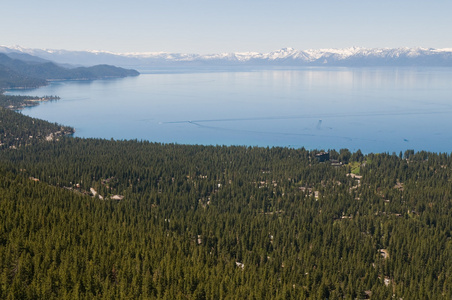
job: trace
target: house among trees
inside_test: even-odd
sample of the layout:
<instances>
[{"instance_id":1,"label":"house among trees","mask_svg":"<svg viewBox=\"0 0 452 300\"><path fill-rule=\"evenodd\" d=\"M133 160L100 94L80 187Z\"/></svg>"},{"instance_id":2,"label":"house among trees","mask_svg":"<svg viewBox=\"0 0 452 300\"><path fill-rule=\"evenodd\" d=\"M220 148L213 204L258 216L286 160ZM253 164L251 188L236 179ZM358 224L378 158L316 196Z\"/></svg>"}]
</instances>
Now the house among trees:
<instances>
[{"instance_id":1,"label":"house among trees","mask_svg":"<svg viewBox=\"0 0 452 300\"><path fill-rule=\"evenodd\" d=\"M315 155L318 161L320 162L324 162L329 160L329 152L320 152Z\"/></svg>"}]
</instances>

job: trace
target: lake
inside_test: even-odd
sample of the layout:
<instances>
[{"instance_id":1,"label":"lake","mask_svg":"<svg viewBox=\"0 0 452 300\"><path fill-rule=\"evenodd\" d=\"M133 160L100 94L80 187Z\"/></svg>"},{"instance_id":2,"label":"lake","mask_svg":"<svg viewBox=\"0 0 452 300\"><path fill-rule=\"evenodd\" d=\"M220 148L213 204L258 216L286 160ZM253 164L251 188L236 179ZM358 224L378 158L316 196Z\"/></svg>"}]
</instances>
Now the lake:
<instances>
[{"instance_id":1,"label":"lake","mask_svg":"<svg viewBox=\"0 0 452 300\"><path fill-rule=\"evenodd\" d=\"M452 149L452 70L448 68L279 68L281 69L227 70L202 69L166 70L141 70L144 74L137 77L90 81L70 81L54 82L48 86L33 90L8 91L12 94L42 95L59 95L61 99L22 110L25 115L75 127L77 137L85 137L146 140L167 143L218 145L280 146L313 149L336 149L347 148L354 151L360 149L364 152L398 152L409 149L451 153Z\"/></svg>"}]
</instances>

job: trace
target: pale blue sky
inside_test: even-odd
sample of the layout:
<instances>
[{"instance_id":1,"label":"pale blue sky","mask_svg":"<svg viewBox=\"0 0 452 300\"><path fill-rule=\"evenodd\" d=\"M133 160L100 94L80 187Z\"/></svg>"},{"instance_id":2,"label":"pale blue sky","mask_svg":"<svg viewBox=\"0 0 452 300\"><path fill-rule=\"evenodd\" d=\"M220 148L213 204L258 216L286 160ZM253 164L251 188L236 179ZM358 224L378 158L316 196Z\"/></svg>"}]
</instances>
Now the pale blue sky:
<instances>
[{"instance_id":1,"label":"pale blue sky","mask_svg":"<svg viewBox=\"0 0 452 300\"><path fill-rule=\"evenodd\" d=\"M315 1L291 0L270 1L264 0L126 0L41 0L8 0L0 5L2 16L0 20L0 44L9 46L16 45L33 48L80 50L104 50L116 52L158 52L209 53L255 51L268 52L285 47L291 47L301 50L305 49L358 47L415 47L452 48L452 1L446 0L425 1L385 0L373 1L359 0L319 0Z\"/></svg>"}]
</instances>

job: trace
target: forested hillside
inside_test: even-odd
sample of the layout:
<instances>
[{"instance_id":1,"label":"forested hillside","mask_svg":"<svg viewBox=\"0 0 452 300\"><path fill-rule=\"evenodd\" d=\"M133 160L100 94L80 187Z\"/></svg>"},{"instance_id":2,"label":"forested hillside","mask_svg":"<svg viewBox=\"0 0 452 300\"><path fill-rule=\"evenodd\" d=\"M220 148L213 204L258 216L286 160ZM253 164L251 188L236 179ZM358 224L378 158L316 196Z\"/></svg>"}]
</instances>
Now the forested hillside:
<instances>
[{"instance_id":1,"label":"forested hillside","mask_svg":"<svg viewBox=\"0 0 452 300\"><path fill-rule=\"evenodd\" d=\"M15 149L18 147L38 143L44 140L52 140L65 135L69 135L74 133L74 129L70 127L34 118L29 117L6 108L13 108L15 109L35 105L40 102L36 100L36 97L4 95L0 93L0 149L9 148ZM51 98L58 98L56 97L48 97Z\"/></svg>"},{"instance_id":2,"label":"forested hillside","mask_svg":"<svg viewBox=\"0 0 452 300\"><path fill-rule=\"evenodd\" d=\"M63 67L52 62L43 60L36 57L30 56L25 57L16 55L10 58L7 54L0 53L0 88L30 88L42 86L47 84L47 80L92 80L96 79L118 77L136 76L140 74L135 70L126 69L108 65L98 65L90 67L77 67L71 68ZM15 58L20 57L21 59Z\"/></svg>"},{"instance_id":3,"label":"forested hillside","mask_svg":"<svg viewBox=\"0 0 452 300\"><path fill-rule=\"evenodd\" d=\"M451 178L452 158L447 154L408 151L400 155L351 153L347 150L330 151L330 157L343 163L318 162L313 150L279 148L169 145L137 141L113 141L94 139L60 138L1 150L0 161L0 299L47 299L365 299L452 299Z\"/></svg>"},{"instance_id":4,"label":"forested hillside","mask_svg":"<svg viewBox=\"0 0 452 300\"><path fill-rule=\"evenodd\" d=\"M28 76L20 74L9 68L5 66L0 64L0 89L5 88L24 88L22 87L31 88L46 85L46 80L36 78L32 78Z\"/></svg>"}]
</instances>

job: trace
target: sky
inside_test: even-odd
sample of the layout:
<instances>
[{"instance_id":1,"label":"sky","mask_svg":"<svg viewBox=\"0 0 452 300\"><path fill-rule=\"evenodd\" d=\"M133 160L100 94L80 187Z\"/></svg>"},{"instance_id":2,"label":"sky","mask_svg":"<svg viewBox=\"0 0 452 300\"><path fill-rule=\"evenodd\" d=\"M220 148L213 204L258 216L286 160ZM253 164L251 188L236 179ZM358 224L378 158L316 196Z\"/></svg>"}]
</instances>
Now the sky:
<instances>
[{"instance_id":1,"label":"sky","mask_svg":"<svg viewBox=\"0 0 452 300\"><path fill-rule=\"evenodd\" d=\"M0 45L11 46L17 45L28 48L79 50L101 50L119 53L134 52L166 52L203 54L229 52L269 52L288 47L300 50L332 48L363 47L370 48L389 47L412 47L452 48L452 1L446 0L423 1L415 0L381 0L377 1L359 0L318 0L314 1L294 0L269 1L265 0L79 0L9 0L0 4L2 15L0 19Z\"/></svg>"}]
</instances>

